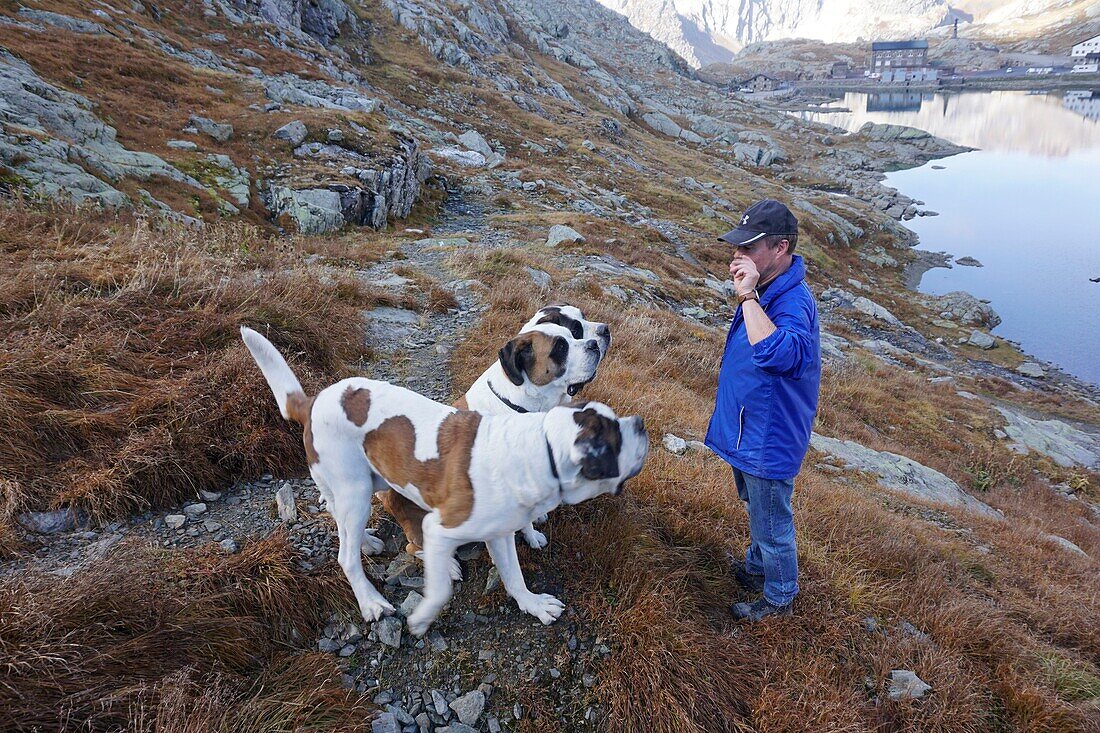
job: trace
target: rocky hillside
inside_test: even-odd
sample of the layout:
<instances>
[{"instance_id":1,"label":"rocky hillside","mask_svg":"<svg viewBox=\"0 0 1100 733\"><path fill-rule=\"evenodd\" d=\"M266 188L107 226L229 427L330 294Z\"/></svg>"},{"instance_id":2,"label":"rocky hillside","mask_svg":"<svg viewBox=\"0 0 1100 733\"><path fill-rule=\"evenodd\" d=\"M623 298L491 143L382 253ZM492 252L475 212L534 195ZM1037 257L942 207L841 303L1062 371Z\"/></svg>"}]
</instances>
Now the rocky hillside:
<instances>
[{"instance_id":1,"label":"rocky hillside","mask_svg":"<svg viewBox=\"0 0 1100 733\"><path fill-rule=\"evenodd\" d=\"M851 135L724 95L697 79L684 58L592 0L439 3L434 0L0 2L0 338L0 466L0 729L493 731L1093 730L1100 720L1100 604L1100 392L989 333L1000 317L972 295L925 296L906 288L922 266L904 221L934 211L881 183L885 172L963 151L918 129L870 125ZM400 613L367 626L359 619L335 557L336 531L308 478L296 430L285 425L236 333L241 323L265 330L313 389L349 373L388 379L443 401L457 399L537 306L566 299L612 326L615 344L586 395L645 418L653 437L649 462L624 495L555 511L545 528L550 547L520 552L529 585L565 599L567 615L545 628L515 608L479 545L460 549L465 581L426 639L410 638L402 619L419 600L424 578L394 522L377 510L370 525L383 548L367 571ZM801 219L799 244L822 315L826 367L814 442L795 491L803 588L793 619L738 628L725 610L738 595L726 557L743 551L748 527L723 463L701 447L726 330L734 311L726 280L729 252L713 242L754 199L784 199Z\"/></svg>"}]
</instances>

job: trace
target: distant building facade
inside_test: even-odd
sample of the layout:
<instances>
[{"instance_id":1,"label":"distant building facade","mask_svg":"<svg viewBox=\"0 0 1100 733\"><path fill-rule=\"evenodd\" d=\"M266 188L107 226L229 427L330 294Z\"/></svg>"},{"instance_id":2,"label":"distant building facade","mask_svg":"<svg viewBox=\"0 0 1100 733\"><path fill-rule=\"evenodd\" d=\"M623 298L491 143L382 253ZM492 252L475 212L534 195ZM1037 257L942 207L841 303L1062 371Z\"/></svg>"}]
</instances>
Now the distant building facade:
<instances>
[{"instance_id":1,"label":"distant building facade","mask_svg":"<svg viewBox=\"0 0 1100 733\"><path fill-rule=\"evenodd\" d=\"M912 40L908 41L884 42L872 42L871 72L882 74L889 70L901 68L923 68L928 67L927 51L929 43L925 40Z\"/></svg>"},{"instance_id":2,"label":"distant building facade","mask_svg":"<svg viewBox=\"0 0 1100 733\"><path fill-rule=\"evenodd\" d=\"M1083 41L1074 45L1071 51L1071 57L1074 62L1082 61L1091 55L1095 55L1100 58L1100 35Z\"/></svg>"},{"instance_id":3,"label":"distant building facade","mask_svg":"<svg viewBox=\"0 0 1100 733\"><path fill-rule=\"evenodd\" d=\"M738 87L743 90L747 89L756 92L775 91L779 86L779 81L773 77L765 74L760 73L739 82Z\"/></svg>"},{"instance_id":4,"label":"distant building facade","mask_svg":"<svg viewBox=\"0 0 1100 733\"><path fill-rule=\"evenodd\" d=\"M849 78L852 74L851 68L848 62L838 61L833 64L830 70L830 78L844 79Z\"/></svg>"}]
</instances>

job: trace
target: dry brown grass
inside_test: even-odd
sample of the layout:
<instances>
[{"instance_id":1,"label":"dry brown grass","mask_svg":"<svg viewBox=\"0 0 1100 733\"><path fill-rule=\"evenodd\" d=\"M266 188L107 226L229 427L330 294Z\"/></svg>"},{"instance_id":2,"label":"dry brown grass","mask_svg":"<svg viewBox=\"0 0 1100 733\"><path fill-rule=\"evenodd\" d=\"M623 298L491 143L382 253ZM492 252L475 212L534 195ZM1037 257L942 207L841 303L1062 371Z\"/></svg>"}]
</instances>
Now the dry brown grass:
<instances>
[{"instance_id":1,"label":"dry brown grass","mask_svg":"<svg viewBox=\"0 0 1100 733\"><path fill-rule=\"evenodd\" d=\"M66 580L38 571L0 582L0 730L172 731L353 731L369 729L369 700L341 686L340 673L331 656L305 652L333 607L348 605L347 587L332 566L306 576L294 569L295 552L282 534L244 545L240 553L228 556L214 551L166 552L130 540Z\"/></svg>"},{"instance_id":2,"label":"dry brown grass","mask_svg":"<svg viewBox=\"0 0 1100 733\"><path fill-rule=\"evenodd\" d=\"M195 496L199 488L213 489L236 476L257 474L267 470L299 471L304 467L299 438L278 419L267 386L238 338L241 323L268 330L311 387L326 383L364 352L359 308L386 300L385 294L367 292L356 281L303 268L295 252L269 250L255 229L239 225L211 227L200 233L174 227L158 231L143 222L88 212L30 208L16 203L0 208L0 271L7 286L0 298L0 393L0 462L13 489L6 492L6 511L74 505L101 519Z\"/></svg>"}]
</instances>

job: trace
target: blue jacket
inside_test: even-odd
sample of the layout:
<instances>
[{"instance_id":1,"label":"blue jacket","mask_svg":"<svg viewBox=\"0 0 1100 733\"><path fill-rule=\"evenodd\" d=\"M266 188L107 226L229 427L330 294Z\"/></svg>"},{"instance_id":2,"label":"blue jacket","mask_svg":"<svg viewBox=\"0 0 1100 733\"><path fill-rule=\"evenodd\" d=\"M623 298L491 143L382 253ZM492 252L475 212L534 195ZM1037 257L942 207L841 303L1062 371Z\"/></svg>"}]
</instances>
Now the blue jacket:
<instances>
[{"instance_id":1,"label":"blue jacket","mask_svg":"<svg viewBox=\"0 0 1100 733\"><path fill-rule=\"evenodd\" d=\"M760 304L776 327L776 331L754 345L749 344L741 307L736 312L728 334L719 377L715 405L705 443L731 465L754 476L769 479L791 479L797 474L808 448L813 421L817 410L821 367L819 325L816 303L805 281L805 266L801 256L795 255L788 270L770 283L761 297Z\"/></svg>"}]
</instances>

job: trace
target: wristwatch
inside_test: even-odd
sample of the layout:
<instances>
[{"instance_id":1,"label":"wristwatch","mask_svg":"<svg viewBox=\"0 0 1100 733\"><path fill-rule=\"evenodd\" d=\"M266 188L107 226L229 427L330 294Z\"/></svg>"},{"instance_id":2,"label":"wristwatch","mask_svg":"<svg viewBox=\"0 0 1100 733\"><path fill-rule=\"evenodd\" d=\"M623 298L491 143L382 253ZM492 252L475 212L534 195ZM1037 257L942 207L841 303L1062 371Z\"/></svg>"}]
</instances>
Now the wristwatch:
<instances>
[{"instance_id":1,"label":"wristwatch","mask_svg":"<svg viewBox=\"0 0 1100 733\"><path fill-rule=\"evenodd\" d=\"M748 300L755 300L759 302L759 292L755 289L745 294L737 294L737 302L739 306Z\"/></svg>"}]
</instances>

